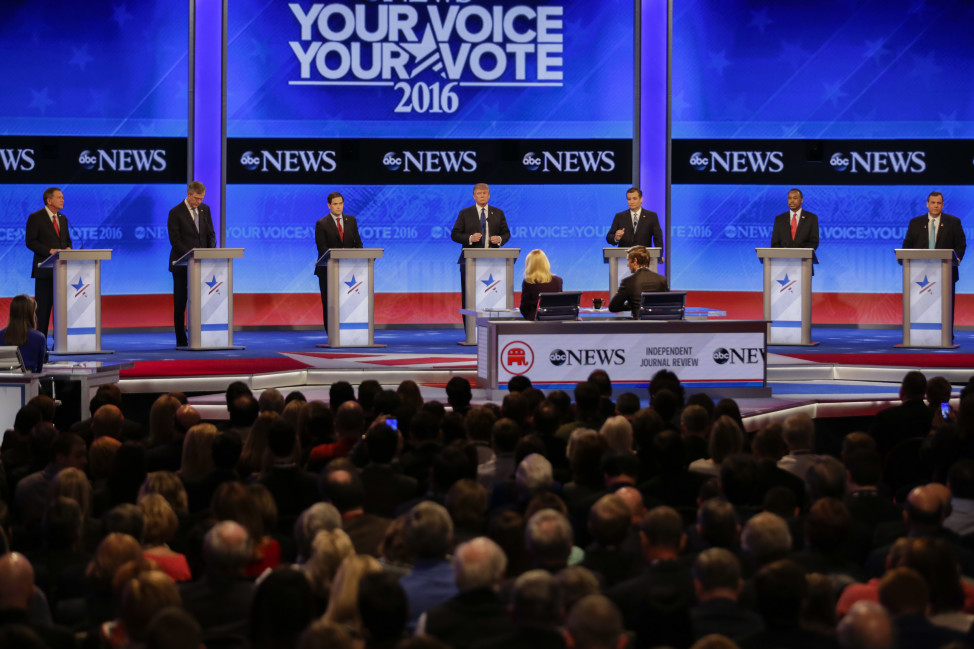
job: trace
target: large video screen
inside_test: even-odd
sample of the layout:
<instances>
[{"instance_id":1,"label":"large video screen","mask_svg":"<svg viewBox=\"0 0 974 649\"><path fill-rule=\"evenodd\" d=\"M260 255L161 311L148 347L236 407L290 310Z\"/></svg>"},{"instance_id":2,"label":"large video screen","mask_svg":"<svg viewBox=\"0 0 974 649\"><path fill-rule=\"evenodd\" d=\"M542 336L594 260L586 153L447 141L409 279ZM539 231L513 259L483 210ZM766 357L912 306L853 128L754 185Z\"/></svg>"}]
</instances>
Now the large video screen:
<instances>
[{"instance_id":1,"label":"large video screen","mask_svg":"<svg viewBox=\"0 0 974 649\"><path fill-rule=\"evenodd\" d=\"M315 292L313 223L327 213L327 193L342 191L347 212L358 217L365 246L386 248L375 285L379 292L459 292L456 264L460 246L449 239L458 210L471 204L474 183L491 182L491 204L504 210L513 233L508 247L545 248L555 269L572 288L602 288L601 248L614 212L625 209L624 192L632 177L634 0L475 0L468 2L381 2L353 0L326 3L243 0L229 5L227 245L247 248L244 261L235 268L235 289L247 292Z\"/></svg>"},{"instance_id":2,"label":"large video screen","mask_svg":"<svg viewBox=\"0 0 974 649\"><path fill-rule=\"evenodd\" d=\"M813 288L815 292L856 293L899 293L902 274L892 251L902 245L908 219L926 213L926 195L935 189L945 194L945 211L963 218L969 239L974 235L974 190L970 186L974 153L974 106L968 86L960 81L974 65L974 41L969 36L970 5L956 0L869 0L849 4L700 1L673 3L673 186L672 190L673 286L692 290L761 291L762 274L753 248L769 245L773 217L786 210L787 189L798 187L804 191L804 208L819 215L821 239ZM965 271L962 263L958 292L974 292L974 272ZM930 47L933 42L950 43L950 48Z\"/></svg>"},{"instance_id":3,"label":"large video screen","mask_svg":"<svg viewBox=\"0 0 974 649\"><path fill-rule=\"evenodd\" d=\"M187 83L188 3L151 0L137 2L52 0L44 2L0 2L0 124L0 258L0 294L34 293L30 272L32 255L24 245L26 215L43 207L42 192L48 186L62 187L66 201L63 213L68 216L75 247L115 249L112 260L104 269L103 290L106 294L171 293L171 280L166 269L169 250L165 229L168 210L185 195L188 90Z\"/></svg>"}]
</instances>

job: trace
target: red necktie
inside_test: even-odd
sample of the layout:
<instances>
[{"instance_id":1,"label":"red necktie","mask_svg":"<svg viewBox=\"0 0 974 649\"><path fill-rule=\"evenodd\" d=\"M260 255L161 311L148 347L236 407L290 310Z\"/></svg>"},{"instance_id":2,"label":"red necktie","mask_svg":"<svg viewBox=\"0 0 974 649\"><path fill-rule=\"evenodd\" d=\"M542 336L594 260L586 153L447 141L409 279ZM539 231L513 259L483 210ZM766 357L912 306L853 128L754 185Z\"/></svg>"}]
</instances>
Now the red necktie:
<instances>
[{"instance_id":1,"label":"red necktie","mask_svg":"<svg viewBox=\"0 0 974 649\"><path fill-rule=\"evenodd\" d=\"M797 228L798 223L797 212L792 213L791 228L791 234L793 240L796 234Z\"/></svg>"},{"instance_id":2,"label":"red necktie","mask_svg":"<svg viewBox=\"0 0 974 649\"><path fill-rule=\"evenodd\" d=\"M58 218L56 214L55 215L52 221L56 233L60 238L60 233L59 229Z\"/></svg>"},{"instance_id":3,"label":"red necktie","mask_svg":"<svg viewBox=\"0 0 974 649\"><path fill-rule=\"evenodd\" d=\"M342 242L343 242L343 230L340 217L336 217L336 223L339 235Z\"/></svg>"}]
</instances>

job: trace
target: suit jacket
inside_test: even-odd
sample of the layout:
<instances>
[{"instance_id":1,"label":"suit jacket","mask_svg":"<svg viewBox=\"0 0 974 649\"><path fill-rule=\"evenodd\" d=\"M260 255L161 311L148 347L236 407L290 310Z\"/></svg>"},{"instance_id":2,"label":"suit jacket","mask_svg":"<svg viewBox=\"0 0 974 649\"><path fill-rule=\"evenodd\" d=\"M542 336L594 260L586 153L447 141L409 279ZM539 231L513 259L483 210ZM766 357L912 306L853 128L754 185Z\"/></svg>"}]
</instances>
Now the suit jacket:
<instances>
[{"instance_id":1,"label":"suit jacket","mask_svg":"<svg viewBox=\"0 0 974 649\"><path fill-rule=\"evenodd\" d=\"M803 209L799 218L795 238L791 237L791 211L787 211L776 216L772 232L771 247L776 248L808 248L817 249L819 242L819 228L817 215Z\"/></svg>"},{"instance_id":2,"label":"suit jacket","mask_svg":"<svg viewBox=\"0 0 974 649\"><path fill-rule=\"evenodd\" d=\"M646 268L638 268L635 273L623 279L618 290L610 301L609 308L610 312L620 312L630 308L634 319L637 319L641 301L641 292L657 292L669 290L665 277Z\"/></svg>"},{"instance_id":3,"label":"suit jacket","mask_svg":"<svg viewBox=\"0 0 974 649\"><path fill-rule=\"evenodd\" d=\"M27 246L34 254L32 264L31 278L44 277L53 277L53 270L48 268L38 268L38 264L50 256L50 249L63 249L72 247L67 218L61 212L57 215L60 234L56 233L52 222L45 207L28 215L25 241Z\"/></svg>"},{"instance_id":4,"label":"suit jacket","mask_svg":"<svg viewBox=\"0 0 974 649\"><path fill-rule=\"evenodd\" d=\"M624 622L624 627L636 633L635 648L640 649L661 645L669 645L679 647L689 646L692 641L692 627L689 610L695 603L696 596L693 579L688 568L676 560L663 560L652 563L642 575L621 583L607 590L605 594L620 608Z\"/></svg>"},{"instance_id":5,"label":"suit jacket","mask_svg":"<svg viewBox=\"0 0 974 649\"><path fill-rule=\"evenodd\" d=\"M330 213L317 221L315 229L315 240L319 259L327 251L333 248L364 248L363 244L359 234L355 217L346 214L342 215L343 238L339 236L338 229L335 222L335 217ZM325 275L326 269L316 266L314 274L321 276Z\"/></svg>"},{"instance_id":6,"label":"suit jacket","mask_svg":"<svg viewBox=\"0 0 974 649\"><path fill-rule=\"evenodd\" d=\"M616 214L606 237L607 243L620 247L627 248L639 245L650 247L661 247L661 256L665 257L663 253L663 236L657 213L645 209L641 209L638 225L634 233L632 223L631 213L628 209ZM615 241L615 232L620 229L625 230L619 241Z\"/></svg>"},{"instance_id":7,"label":"suit jacket","mask_svg":"<svg viewBox=\"0 0 974 649\"><path fill-rule=\"evenodd\" d=\"M937 232L936 249L953 249L957 255L958 261L962 260L966 250L966 239L960 219L953 215L942 213L940 217L940 225ZM902 247L906 249L927 249L929 245L928 223L929 219L926 214L911 219ZM953 282L957 281L959 276L957 267L953 267Z\"/></svg>"},{"instance_id":8,"label":"suit jacket","mask_svg":"<svg viewBox=\"0 0 974 649\"><path fill-rule=\"evenodd\" d=\"M878 453L885 459L887 453L899 443L905 440L917 437L927 437L930 431L933 415L922 398L906 400L900 405L890 407L877 412L867 432L876 440Z\"/></svg>"},{"instance_id":9,"label":"suit jacket","mask_svg":"<svg viewBox=\"0 0 974 649\"><path fill-rule=\"evenodd\" d=\"M209 206L202 202L197 210L199 221L199 228L198 232L191 213L184 200L170 210L168 220L168 231L170 243L172 247L169 260L169 271L173 272L173 263L193 248L212 248L216 246L216 238Z\"/></svg>"},{"instance_id":10,"label":"suit jacket","mask_svg":"<svg viewBox=\"0 0 974 649\"><path fill-rule=\"evenodd\" d=\"M509 633L513 628L505 603L492 588L477 588L458 594L445 602L433 606L426 611L425 633L456 649L467 649L477 643L491 640Z\"/></svg>"},{"instance_id":11,"label":"suit jacket","mask_svg":"<svg viewBox=\"0 0 974 649\"><path fill-rule=\"evenodd\" d=\"M361 469L360 473L365 493L363 508L367 513L389 518L394 517L396 508L404 502L416 497L419 493L417 480L398 472L389 464L370 463Z\"/></svg>"},{"instance_id":12,"label":"suit jacket","mask_svg":"<svg viewBox=\"0 0 974 649\"><path fill-rule=\"evenodd\" d=\"M563 290L562 278L553 275L551 281L546 283L528 283L524 280L522 283L519 309L525 319L530 320L535 320L537 312L539 297L540 293L547 292L560 292Z\"/></svg>"},{"instance_id":13,"label":"suit jacket","mask_svg":"<svg viewBox=\"0 0 974 649\"><path fill-rule=\"evenodd\" d=\"M452 241L462 244L463 248L484 248L483 241L471 245L468 240L472 235L481 232L479 208L476 205L461 209L451 232ZM501 236L501 245L489 244L489 247L496 248L505 244L510 238L510 233L504 212L488 204L487 209L487 221L489 236ZM457 263L463 263L462 250Z\"/></svg>"}]
</instances>

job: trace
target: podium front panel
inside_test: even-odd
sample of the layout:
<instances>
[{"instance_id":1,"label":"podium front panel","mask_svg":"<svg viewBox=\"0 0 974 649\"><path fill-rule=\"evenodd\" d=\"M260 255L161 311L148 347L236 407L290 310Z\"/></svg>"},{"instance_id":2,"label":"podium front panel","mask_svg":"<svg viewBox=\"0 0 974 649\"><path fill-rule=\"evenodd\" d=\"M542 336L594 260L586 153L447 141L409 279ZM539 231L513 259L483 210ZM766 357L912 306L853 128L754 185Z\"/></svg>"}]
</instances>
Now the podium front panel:
<instances>
[{"instance_id":1,"label":"podium front panel","mask_svg":"<svg viewBox=\"0 0 974 649\"><path fill-rule=\"evenodd\" d=\"M228 278L228 269L229 261L225 259L202 259L198 261L200 269L200 282L196 289L200 294L200 343L202 347L228 347L231 343L229 328L230 308L229 304L230 288Z\"/></svg>"},{"instance_id":2,"label":"podium front panel","mask_svg":"<svg viewBox=\"0 0 974 649\"><path fill-rule=\"evenodd\" d=\"M369 336L369 294L371 259L343 259L339 267L338 289L339 293L339 341L342 346L369 346L372 342Z\"/></svg>"},{"instance_id":3,"label":"podium front panel","mask_svg":"<svg viewBox=\"0 0 974 649\"><path fill-rule=\"evenodd\" d=\"M66 349L72 352L93 352L99 350L98 332L98 262L94 260L73 260L69 262L61 262L66 271L66 283L55 282L55 303L61 307L60 311L66 322ZM56 294L62 285L65 291L63 300ZM55 320L59 318L59 309L55 309ZM59 324L55 321L55 332Z\"/></svg>"},{"instance_id":4,"label":"podium front panel","mask_svg":"<svg viewBox=\"0 0 974 649\"><path fill-rule=\"evenodd\" d=\"M909 333L911 346L920 346L939 347L942 343L942 316L943 302L942 269L945 265L941 259L913 259L910 263L910 288Z\"/></svg>"},{"instance_id":5,"label":"podium front panel","mask_svg":"<svg viewBox=\"0 0 974 649\"><path fill-rule=\"evenodd\" d=\"M508 272L509 258L482 258L477 260L476 267L475 290L476 297L475 306L476 311L486 311L508 308L507 300Z\"/></svg>"},{"instance_id":6,"label":"podium front panel","mask_svg":"<svg viewBox=\"0 0 974 649\"><path fill-rule=\"evenodd\" d=\"M804 286L802 280L802 260L797 258L770 258L765 261L770 265L771 281L769 290L770 304L770 329L769 344L802 344L802 298Z\"/></svg>"}]
</instances>

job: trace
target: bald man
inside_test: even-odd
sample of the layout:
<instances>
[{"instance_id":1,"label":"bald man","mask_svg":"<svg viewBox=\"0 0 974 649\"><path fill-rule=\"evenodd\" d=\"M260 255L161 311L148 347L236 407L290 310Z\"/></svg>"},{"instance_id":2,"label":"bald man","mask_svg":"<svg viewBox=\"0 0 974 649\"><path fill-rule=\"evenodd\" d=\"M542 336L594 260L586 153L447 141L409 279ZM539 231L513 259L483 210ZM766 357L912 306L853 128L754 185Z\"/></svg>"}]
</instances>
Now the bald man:
<instances>
[{"instance_id":1,"label":"bald man","mask_svg":"<svg viewBox=\"0 0 974 649\"><path fill-rule=\"evenodd\" d=\"M34 622L28 612L35 591L34 570L29 560L20 553L15 552L0 556L0 628L15 625L22 625L31 629L52 649L71 649L75 646L74 636L69 630L59 626L45 626Z\"/></svg>"}]
</instances>

